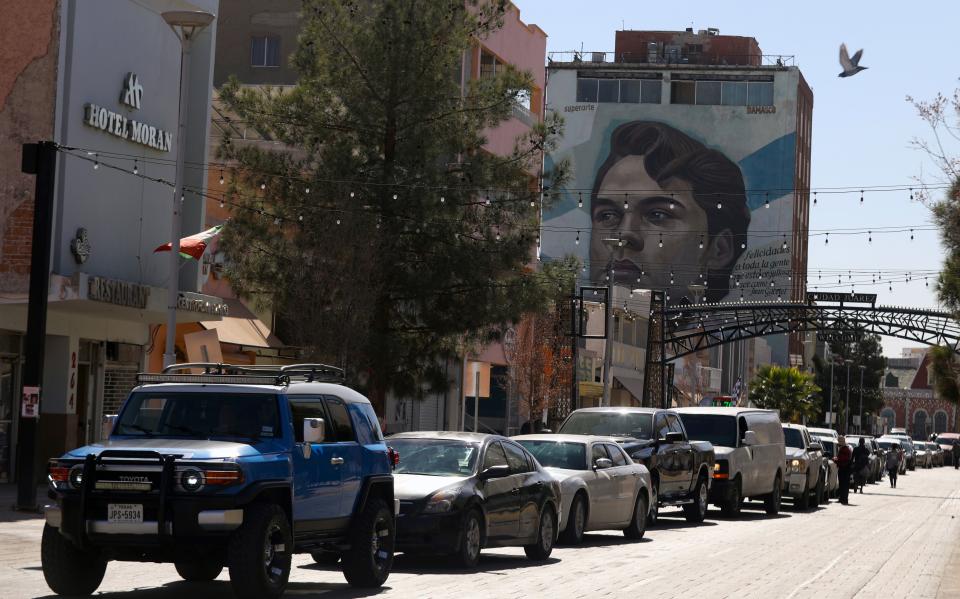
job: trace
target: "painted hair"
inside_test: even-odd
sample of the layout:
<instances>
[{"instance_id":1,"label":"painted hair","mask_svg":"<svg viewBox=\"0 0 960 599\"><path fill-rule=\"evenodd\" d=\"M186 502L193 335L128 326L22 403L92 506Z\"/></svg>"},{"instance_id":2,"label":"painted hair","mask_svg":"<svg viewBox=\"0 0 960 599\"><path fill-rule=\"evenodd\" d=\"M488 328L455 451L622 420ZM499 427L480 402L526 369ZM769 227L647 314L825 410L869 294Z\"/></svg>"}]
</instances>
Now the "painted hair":
<instances>
[{"instance_id":1,"label":"painted hair","mask_svg":"<svg viewBox=\"0 0 960 599\"><path fill-rule=\"evenodd\" d=\"M730 230L733 240L731 261L723 268L710 272L706 301L720 301L729 288L729 275L743 251L740 244L746 242L746 236L751 217L748 206L742 172L738 166L721 152L709 148L669 125L651 121L633 121L618 126L611 135L609 155L597 171L591 197L595 198L608 171L622 159L629 156L643 155L645 168L652 179L663 185L670 179L677 179L687 183L693 194L693 198L707 215L708 235L716 235L725 230ZM718 201L722 206L721 210L716 207Z\"/></svg>"}]
</instances>

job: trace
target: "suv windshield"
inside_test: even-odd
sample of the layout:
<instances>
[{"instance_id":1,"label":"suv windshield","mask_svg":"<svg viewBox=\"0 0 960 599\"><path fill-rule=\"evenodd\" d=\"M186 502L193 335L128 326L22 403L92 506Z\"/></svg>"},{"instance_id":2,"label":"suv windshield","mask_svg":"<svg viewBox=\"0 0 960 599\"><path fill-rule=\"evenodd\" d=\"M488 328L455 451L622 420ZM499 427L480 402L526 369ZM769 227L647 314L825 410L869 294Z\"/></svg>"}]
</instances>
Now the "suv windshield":
<instances>
[{"instance_id":1,"label":"suv windshield","mask_svg":"<svg viewBox=\"0 0 960 599\"><path fill-rule=\"evenodd\" d=\"M639 439L650 439L652 428L652 415L648 413L643 413L620 411L585 411L572 413L563 424L558 432L562 434L572 434L623 437L631 437Z\"/></svg>"},{"instance_id":2,"label":"suv windshield","mask_svg":"<svg viewBox=\"0 0 960 599\"><path fill-rule=\"evenodd\" d=\"M788 428L783 428L785 444L788 447L804 449L803 437L800 429Z\"/></svg>"},{"instance_id":3,"label":"suv windshield","mask_svg":"<svg viewBox=\"0 0 960 599\"><path fill-rule=\"evenodd\" d=\"M691 440L708 441L713 445L733 448L737 446L737 422L735 416L729 416L709 414L679 413L688 436Z\"/></svg>"},{"instance_id":4,"label":"suv windshield","mask_svg":"<svg viewBox=\"0 0 960 599\"><path fill-rule=\"evenodd\" d=\"M585 444L565 442L525 440L517 439L520 444L532 454L545 467L551 467L574 470L587 470Z\"/></svg>"},{"instance_id":5,"label":"suv windshield","mask_svg":"<svg viewBox=\"0 0 960 599\"><path fill-rule=\"evenodd\" d=\"M138 392L131 395L116 424L113 433L119 435L155 437L208 438L240 438L248 440L281 437L276 398L274 394L244 393L225 394L221 393L153 392Z\"/></svg>"},{"instance_id":6,"label":"suv windshield","mask_svg":"<svg viewBox=\"0 0 960 599\"><path fill-rule=\"evenodd\" d=\"M395 474L413 474L437 476L467 476L473 473L479 451L479 444L447 439L407 438L391 438L388 444L400 454L400 461L394 471Z\"/></svg>"}]
</instances>

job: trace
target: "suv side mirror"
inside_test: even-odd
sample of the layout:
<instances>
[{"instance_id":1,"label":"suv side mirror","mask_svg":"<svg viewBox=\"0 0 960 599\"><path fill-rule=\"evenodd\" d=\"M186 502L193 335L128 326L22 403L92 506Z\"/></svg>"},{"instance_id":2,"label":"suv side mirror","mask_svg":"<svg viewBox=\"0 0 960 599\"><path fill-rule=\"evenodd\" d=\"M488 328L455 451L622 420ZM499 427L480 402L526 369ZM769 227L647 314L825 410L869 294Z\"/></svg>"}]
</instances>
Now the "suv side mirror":
<instances>
[{"instance_id":1,"label":"suv side mirror","mask_svg":"<svg viewBox=\"0 0 960 599\"><path fill-rule=\"evenodd\" d=\"M608 458L598 458L594 464L594 469L598 470L610 468L614 465L613 464L612 460Z\"/></svg>"},{"instance_id":2,"label":"suv side mirror","mask_svg":"<svg viewBox=\"0 0 960 599\"><path fill-rule=\"evenodd\" d=\"M101 441L107 440L112 432L118 417L115 413L112 415L104 415L102 420L101 427Z\"/></svg>"},{"instance_id":3,"label":"suv side mirror","mask_svg":"<svg viewBox=\"0 0 960 599\"><path fill-rule=\"evenodd\" d=\"M322 443L325 437L325 424L323 418L304 418L303 423L303 438L305 443Z\"/></svg>"},{"instance_id":4,"label":"suv side mirror","mask_svg":"<svg viewBox=\"0 0 960 599\"><path fill-rule=\"evenodd\" d=\"M744 433L744 437L741 443L744 446L753 446L758 444L758 440L755 431L749 430Z\"/></svg>"},{"instance_id":5,"label":"suv side mirror","mask_svg":"<svg viewBox=\"0 0 960 599\"><path fill-rule=\"evenodd\" d=\"M679 432L669 432L666 434L665 441L666 443L670 444L683 443L684 439L683 433Z\"/></svg>"},{"instance_id":6,"label":"suv side mirror","mask_svg":"<svg viewBox=\"0 0 960 599\"><path fill-rule=\"evenodd\" d=\"M485 469L479 473L478 478L482 481L486 481L492 479L506 477L510 475L510 467L507 465L496 465Z\"/></svg>"},{"instance_id":7,"label":"suv side mirror","mask_svg":"<svg viewBox=\"0 0 960 599\"><path fill-rule=\"evenodd\" d=\"M809 451L822 451L822 446L820 443L816 442L811 442L808 448Z\"/></svg>"}]
</instances>

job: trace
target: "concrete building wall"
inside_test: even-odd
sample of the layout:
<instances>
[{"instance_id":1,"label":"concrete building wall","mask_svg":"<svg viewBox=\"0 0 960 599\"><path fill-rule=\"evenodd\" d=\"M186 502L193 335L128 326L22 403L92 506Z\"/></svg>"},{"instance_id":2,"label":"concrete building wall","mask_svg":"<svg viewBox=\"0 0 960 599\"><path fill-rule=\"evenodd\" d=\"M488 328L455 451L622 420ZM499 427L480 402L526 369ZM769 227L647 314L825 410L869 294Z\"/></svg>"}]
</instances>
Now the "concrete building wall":
<instances>
[{"instance_id":1,"label":"concrete building wall","mask_svg":"<svg viewBox=\"0 0 960 599\"><path fill-rule=\"evenodd\" d=\"M213 84L218 87L224 84L233 74L244 84L296 84L297 73L290 65L290 57L296 49L301 20L300 13L302 3L298 0L272 0L268 3L261 0L230 0L221 4L217 28L216 63ZM251 61L251 40L253 36L274 36L279 44L279 66L252 66Z\"/></svg>"}]
</instances>

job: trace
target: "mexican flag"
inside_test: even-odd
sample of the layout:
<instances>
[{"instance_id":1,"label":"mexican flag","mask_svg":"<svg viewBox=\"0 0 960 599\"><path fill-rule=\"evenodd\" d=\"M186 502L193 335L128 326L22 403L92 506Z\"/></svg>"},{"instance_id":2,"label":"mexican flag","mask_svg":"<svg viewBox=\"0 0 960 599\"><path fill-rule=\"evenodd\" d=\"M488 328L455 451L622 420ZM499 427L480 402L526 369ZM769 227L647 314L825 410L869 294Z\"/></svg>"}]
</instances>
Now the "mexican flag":
<instances>
[{"instance_id":1,"label":"mexican flag","mask_svg":"<svg viewBox=\"0 0 960 599\"><path fill-rule=\"evenodd\" d=\"M180 256L186 259L194 259L199 261L210 241L220 234L224 224L220 224L207 230L185 238L180 239ZM154 252L172 251L172 243L166 243L155 249Z\"/></svg>"}]
</instances>

